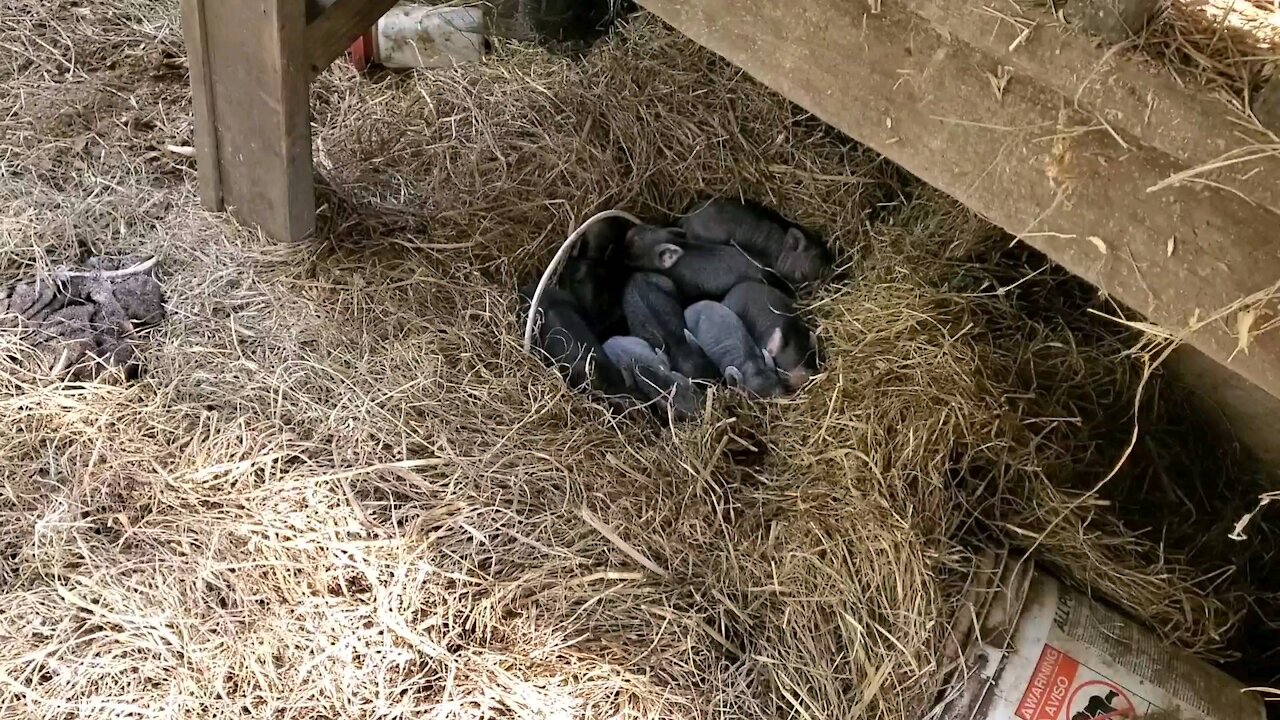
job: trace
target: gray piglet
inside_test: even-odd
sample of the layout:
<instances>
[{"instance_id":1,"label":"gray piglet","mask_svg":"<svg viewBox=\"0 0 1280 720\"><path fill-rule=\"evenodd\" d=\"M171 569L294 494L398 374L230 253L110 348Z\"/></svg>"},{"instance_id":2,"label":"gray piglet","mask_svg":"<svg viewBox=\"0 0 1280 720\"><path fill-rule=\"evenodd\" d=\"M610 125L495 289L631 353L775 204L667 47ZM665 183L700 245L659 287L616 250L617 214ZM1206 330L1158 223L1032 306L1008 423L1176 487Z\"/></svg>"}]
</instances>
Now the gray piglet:
<instances>
[{"instance_id":1,"label":"gray piglet","mask_svg":"<svg viewBox=\"0 0 1280 720\"><path fill-rule=\"evenodd\" d=\"M799 284L820 280L830 272L832 264L831 254L825 244L779 214L759 204L717 199L704 204L682 220L680 224L691 240L708 243L735 244L769 267L788 283Z\"/></svg>"},{"instance_id":2,"label":"gray piglet","mask_svg":"<svg viewBox=\"0 0 1280 720\"><path fill-rule=\"evenodd\" d=\"M542 318L537 325L535 342L570 386L576 389L587 386L610 395L626 394L626 384L621 372L607 357L599 341L582 315L580 307L572 295L556 288L545 289L540 303ZM532 285L520 289L521 315L526 316L535 289Z\"/></svg>"},{"instance_id":3,"label":"gray piglet","mask_svg":"<svg viewBox=\"0 0 1280 720\"><path fill-rule=\"evenodd\" d=\"M664 351L676 371L694 380L717 380L720 375L719 371L698 345L687 338L682 305L672 280L660 274L649 272L637 272L627 280L622 299L622 305L630 333L651 345Z\"/></svg>"},{"instance_id":4,"label":"gray piglet","mask_svg":"<svg viewBox=\"0 0 1280 720\"><path fill-rule=\"evenodd\" d=\"M631 229L626 236L626 263L634 268L660 272L672 280L680 294L688 300L720 299L734 286L743 282L783 282L775 273L737 247L730 245L689 241L682 229L642 225Z\"/></svg>"},{"instance_id":5,"label":"gray piglet","mask_svg":"<svg viewBox=\"0 0 1280 720\"><path fill-rule=\"evenodd\" d=\"M628 388L642 399L650 402L657 401L669 408L676 419L685 419L696 415L702 407L704 395L701 389L687 377L672 370L665 355L643 339L631 336L619 336L608 339L603 346L604 352L621 371Z\"/></svg>"},{"instance_id":6,"label":"gray piglet","mask_svg":"<svg viewBox=\"0 0 1280 720\"><path fill-rule=\"evenodd\" d=\"M805 384L818 372L817 361L816 338L806 324L798 317L791 297L765 284L752 282L733 287L722 303L740 318L757 343L774 359L777 369L784 374L788 386L794 391Z\"/></svg>"},{"instance_id":7,"label":"gray piglet","mask_svg":"<svg viewBox=\"0 0 1280 720\"><path fill-rule=\"evenodd\" d=\"M599 220L588 227L566 261L557 286L573 295L577 300L585 318L599 337L606 337L626 331L621 308L623 286L630 272L625 263L625 236L633 225L630 221L615 216Z\"/></svg>"},{"instance_id":8,"label":"gray piglet","mask_svg":"<svg viewBox=\"0 0 1280 720\"><path fill-rule=\"evenodd\" d=\"M685 322L691 336L717 365L730 385L747 390L750 394L763 398L774 397L782 392L782 385L771 359L756 343L739 317L721 303L701 300L685 310Z\"/></svg>"}]
</instances>

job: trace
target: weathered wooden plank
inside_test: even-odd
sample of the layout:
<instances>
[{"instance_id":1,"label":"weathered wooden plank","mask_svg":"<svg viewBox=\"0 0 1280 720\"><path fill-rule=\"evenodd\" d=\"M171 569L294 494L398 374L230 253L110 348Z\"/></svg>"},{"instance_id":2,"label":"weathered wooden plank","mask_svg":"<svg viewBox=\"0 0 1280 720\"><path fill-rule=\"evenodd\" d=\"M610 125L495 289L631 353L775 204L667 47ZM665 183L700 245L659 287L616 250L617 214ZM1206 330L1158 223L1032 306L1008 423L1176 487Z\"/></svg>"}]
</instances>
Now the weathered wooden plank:
<instances>
[{"instance_id":1,"label":"weathered wooden plank","mask_svg":"<svg viewBox=\"0 0 1280 720\"><path fill-rule=\"evenodd\" d=\"M328 7L338 0L305 0L306 6L306 22L309 24L315 21L325 10Z\"/></svg>"},{"instance_id":2,"label":"weathered wooden plank","mask_svg":"<svg viewBox=\"0 0 1280 720\"><path fill-rule=\"evenodd\" d=\"M205 18L206 58L216 130L216 149L224 202L238 217L261 227L268 234L279 239L300 238L314 229L315 211L305 39L305 3L294 0L193 0Z\"/></svg>"},{"instance_id":3,"label":"weathered wooden plank","mask_svg":"<svg viewBox=\"0 0 1280 720\"><path fill-rule=\"evenodd\" d=\"M319 74L344 52L356 38L369 29L396 4L398 0L339 0L335 2L320 0L321 3L328 3L328 7L312 22L307 26L306 35L307 56L311 75Z\"/></svg>"},{"instance_id":4,"label":"weathered wooden plank","mask_svg":"<svg viewBox=\"0 0 1280 720\"><path fill-rule=\"evenodd\" d=\"M185 45L187 49L192 98L199 192L202 203L207 210L220 211L224 209L220 165L218 157L216 118L214 113L213 86L209 70L209 58L207 48L207 25L203 9L203 3L199 0L182 0L182 13Z\"/></svg>"},{"instance_id":5,"label":"weathered wooden plank","mask_svg":"<svg viewBox=\"0 0 1280 720\"><path fill-rule=\"evenodd\" d=\"M1071 106L1137 139L1143 145L1166 153L1193 168L1228 159L1247 159L1196 176L1225 186L1273 210L1280 210L1280 159L1275 140L1229 109L1221 100L1200 89L1183 86L1167 71L1130 53L1098 48L1088 36L1056 30L1053 17L1029 4L1017 9L991 2L958 3L947 0L904 0L905 6L931 22L943 34L965 42L1015 71L1010 83L1027 78L1061 94ZM1259 150L1271 146L1272 152Z\"/></svg>"},{"instance_id":6,"label":"weathered wooden plank","mask_svg":"<svg viewBox=\"0 0 1280 720\"><path fill-rule=\"evenodd\" d=\"M1116 129L1102 128L1092 114L1075 111L1069 98L1031 77L1016 75L999 89L1002 60L940 33L931 22L896 3L884 3L879 15L851 0L642 0L642 4L688 35L737 64L758 79L942 189L1170 331L1183 333L1194 346L1275 396L1280 397L1280 337L1275 333L1254 337L1248 352L1238 352L1234 311L1206 324L1204 319L1280 282L1280 215L1216 187L1178 185L1150 194L1146 190L1188 168L1178 159Z\"/></svg>"}]
</instances>

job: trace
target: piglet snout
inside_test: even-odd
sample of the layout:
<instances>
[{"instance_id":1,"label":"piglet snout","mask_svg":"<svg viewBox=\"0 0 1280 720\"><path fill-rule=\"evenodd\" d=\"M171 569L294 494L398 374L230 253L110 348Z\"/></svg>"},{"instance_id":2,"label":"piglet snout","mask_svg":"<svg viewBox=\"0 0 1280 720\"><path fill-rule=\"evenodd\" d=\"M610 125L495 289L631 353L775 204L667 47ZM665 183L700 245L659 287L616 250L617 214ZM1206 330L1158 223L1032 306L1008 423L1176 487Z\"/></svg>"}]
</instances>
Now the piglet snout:
<instances>
[{"instance_id":1,"label":"piglet snout","mask_svg":"<svg viewBox=\"0 0 1280 720\"><path fill-rule=\"evenodd\" d=\"M812 379L811 373L807 370L803 368L797 368L792 370L781 373L784 381L788 388L793 391L801 389L804 386Z\"/></svg>"}]
</instances>

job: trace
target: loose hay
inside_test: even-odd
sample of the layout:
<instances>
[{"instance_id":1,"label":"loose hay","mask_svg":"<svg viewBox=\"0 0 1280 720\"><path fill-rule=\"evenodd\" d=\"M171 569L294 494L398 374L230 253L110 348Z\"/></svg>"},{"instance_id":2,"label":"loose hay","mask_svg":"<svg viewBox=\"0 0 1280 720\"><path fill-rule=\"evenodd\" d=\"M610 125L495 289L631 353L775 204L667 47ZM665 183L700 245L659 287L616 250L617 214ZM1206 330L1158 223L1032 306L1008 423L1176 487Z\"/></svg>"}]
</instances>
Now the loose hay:
<instances>
[{"instance_id":1,"label":"loose hay","mask_svg":"<svg viewBox=\"0 0 1280 720\"><path fill-rule=\"evenodd\" d=\"M1241 111L1248 109L1252 95L1277 74L1280 63L1280 7L1270 0L1169 0L1167 9L1143 39L1144 48L1163 61L1183 82L1215 92Z\"/></svg>"},{"instance_id":2,"label":"loose hay","mask_svg":"<svg viewBox=\"0 0 1280 720\"><path fill-rule=\"evenodd\" d=\"M1254 95L1276 76L1280 67L1280 6L1270 0L1164 0L1145 31L1126 44L1160 63L1186 87L1218 97L1238 113L1247 116ZM1060 11L1070 0L1030 0L1031 4Z\"/></svg>"},{"instance_id":3,"label":"loose hay","mask_svg":"<svg viewBox=\"0 0 1280 720\"><path fill-rule=\"evenodd\" d=\"M922 717L941 681L935 663L977 539L1033 545L1063 573L1148 618L1168 639L1204 652L1220 651L1240 605L1094 503L1069 502L1114 466L1131 421L1139 363L1123 354L1133 341L1084 322L1079 303L1044 300L1074 286L1052 271L1029 275L1017 254L989 258L1000 236L949 201L913 186L874 156L650 19L639 19L581 61L510 46L479 68L359 79L339 66L316 87L317 162L326 183L319 241L282 244L198 211L188 160L162 148L191 142L184 78L141 61L180 55L172 5L99 1L75 6L6 0L17 12L0 12L0 47L0 79L19 109L0 122L1 277L6 281L104 246L159 253L165 260L171 320L151 335L146 378L132 387L48 386L0 373L0 558L0 707L36 717L423 717ZM678 211L705 192L749 193L824 231L844 259L844 280L813 303L828 352L825 375L797 401L773 403L763 417L720 397L705 423L665 431L606 411L568 391L519 348L513 289L545 263L566 230L603 207L653 214ZM22 348L4 335L0 359Z\"/></svg>"}]
</instances>

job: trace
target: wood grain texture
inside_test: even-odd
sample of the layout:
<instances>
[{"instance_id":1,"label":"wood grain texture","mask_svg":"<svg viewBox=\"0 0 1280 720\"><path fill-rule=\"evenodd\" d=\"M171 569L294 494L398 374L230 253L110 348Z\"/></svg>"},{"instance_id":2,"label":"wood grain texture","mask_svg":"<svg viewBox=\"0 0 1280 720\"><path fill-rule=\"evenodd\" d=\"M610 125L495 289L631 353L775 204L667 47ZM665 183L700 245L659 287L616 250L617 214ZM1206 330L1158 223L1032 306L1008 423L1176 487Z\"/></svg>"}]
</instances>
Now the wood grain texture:
<instances>
[{"instance_id":1,"label":"wood grain texture","mask_svg":"<svg viewBox=\"0 0 1280 720\"><path fill-rule=\"evenodd\" d=\"M1104 123L1147 147L1166 153L1190 169L1228 159L1254 158L1196 176L1220 184L1272 210L1280 212L1280 148L1274 138L1205 90L1183 85L1156 63L1125 52L1111 52L1084 35L1056 30L1053 16L1026 6L1015 25L984 2L958 3L935 0L903 0L905 6L930 22L941 34L960 40L1014 71L1010 83L1026 79L1059 93L1069 107L1091 117L1093 126ZM1268 145L1278 151L1260 151Z\"/></svg>"},{"instance_id":2,"label":"wood grain texture","mask_svg":"<svg viewBox=\"0 0 1280 720\"><path fill-rule=\"evenodd\" d=\"M306 29L307 60L309 64L309 73L313 76L320 73L345 52L355 39L368 30L396 4L398 0L338 0L328 6Z\"/></svg>"},{"instance_id":3,"label":"wood grain texture","mask_svg":"<svg viewBox=\"0 0 1280 720\"><path fill-rule=\"evenodd\" d=\"M205 20L206 57L215 126L218 164L224 202L238 218L259 225L265 233L279 239L300 239L314 229L315 211L306 54L305 3L295 0L187 0L200 6Z\"/></svg>"},{"instance_id":4,"label":"wood grain texture","mask_svg":"<svg viewBox=\"0 0 1280 720\"><path fill-rule=\"evenodd\" d=\"M213 86L209 68L209 58L207 48L207 27L202 0L182 0L181 8L185 43L187 51L192 94L194 129L199 191L202 204L206 209L217 212L224 209L220 166L217 142L216 117L214 111Z\"/></svg>"},{"instance_id":5,"label":"wood grain texture","mask_svg":"<svg viewBox=\"0 0 1280 720\"><path fill-rule=\"evenodd\" d=\"M879 14L852 0L642 0L642 4L684 33L743 68L754 77L953 196L1171 332L1182 333L1196 347L1266 391L1280 398L1280 334L1254 337L1247 353L1239 352L1234 313L1190 331L1191 325L1280 281L1280 217L1262 204L1213 186L1185 184L1147 191L1189 167L1180 155L1194 152L1194 133L1154 148L1125 127L1104 127L1093 111L1078 109L1057 83L1042 80L1047 68L1014 71L1001 90L996 82L1011 59L965 41L964 25L946 0L920 0L883 4Z\"/></svg>"}]
</instances>

